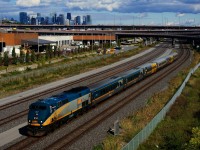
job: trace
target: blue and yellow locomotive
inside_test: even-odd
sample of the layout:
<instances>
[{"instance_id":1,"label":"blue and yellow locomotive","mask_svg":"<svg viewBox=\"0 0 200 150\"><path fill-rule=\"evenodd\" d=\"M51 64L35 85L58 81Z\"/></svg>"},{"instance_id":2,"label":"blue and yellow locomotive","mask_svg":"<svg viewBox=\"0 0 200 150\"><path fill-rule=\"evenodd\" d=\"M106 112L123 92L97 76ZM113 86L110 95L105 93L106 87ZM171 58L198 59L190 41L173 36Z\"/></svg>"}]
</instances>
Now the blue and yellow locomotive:
<instances>
[{"instance_id":1,"label":"blue and yellow locomotive","mask_svg":"<svg viewBox=\"0 0 200 150\"><path fill-rule=\"evenodd\" d=\"M34 136L40 136L46 134L50 131L53 130L62 123L67 121L74 116L75 116L86 109L88 109L92 106L97 104L102 101L115 94L130 86L152 74L156 72L160 69L170 64L177 59L177 52L168 56L156 59L151 62L138 67L138 68L130 70L124 73L118 74L119 75L104 80L96 84L91 85L87 87L87 86L74 88L70 90L61 93L45 99L39 100L31 104L29 108L28 119L28 134Z\"/></svg>"},{"instance_id":2,"label":"blue and yellow locomotive","mask_svg":"<svg viewBox=\"0 0 200 150\"><path fill-rule=\"evenodd\" d=\"M87 87L78 87L72 89L68 91L63 92L60 94L32 103L29 108L28 121L28 134L31 135L38 135L38 131L41 131L40 134L43 134L53 129L54 129L64 121L68 120L75 115L80 111L87 108L91 102L90 93L90 89Z\"/></svg>"}]
</instances>

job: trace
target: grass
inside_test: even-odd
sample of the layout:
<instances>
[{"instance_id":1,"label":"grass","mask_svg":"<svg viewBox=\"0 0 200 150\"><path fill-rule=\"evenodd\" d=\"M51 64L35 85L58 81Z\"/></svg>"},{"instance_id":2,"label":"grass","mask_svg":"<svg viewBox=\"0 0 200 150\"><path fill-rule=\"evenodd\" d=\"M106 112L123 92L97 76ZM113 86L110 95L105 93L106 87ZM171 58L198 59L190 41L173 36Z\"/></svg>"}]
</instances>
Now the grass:
<instances>
[{"instance_id":1,"label":"grass","mask_svg":"<svg viewBox=\"0 0 200 150\"><path fill-rule=\"evenodd\" d=\"M104 145L103 146L100 150L107 149L113 149L113 147L117 145L117 149L120 149L134 137L137 133L142 130L164 106L173 95L181 84L189 71L189 68L193 67L198 63L200 62L200 55L199 53L195 53L193 62L192 63L190 67L183 70L175 77L169 82L168 88L163 91L154 94L147 102L146 106L121 121L120 123L122 130L121 134L118 136L113 136L111 140L110 136L106 137L100 145ZM149 141L147 146L139 147L143 150L144 149L156 149L155 144L159 146L158 142L169 141L169 140L174 141L174 138L175 139L180 136L183 131L180 131L179 130L179 129L183 129L182 127L185 121L187 124L187 120L180 120L178 124L174 124L175 126L175 130L173 131L170 131L171 135L169 136L171 137L165 136L165 139L159 134L154 135L155 138ZM185 88L184 93L190 97L190 99L198 99L198 98L191 89L195 88L200 89L200 85L199 81L197 82L200 78L200 73L199 69L196 74L194 74L192 79L189 82L186 89ZM179 106L183 108L188 104L185 100L185 95L184 97L180 97L177 101L177 107ZM178 110L180 109L175 109L173 114L173 117L177 119L179 114L180 114L184 113ZM168 121L168 126L166 126L166 130L172 128L172 123L169 121L173 119L171 117ZM168 130L167 131L163 129L158 130L164 134L167 134ZM189 115L182 115L186 118L191 117L191 115L187 114ZM183 139L188 139L189 137L184 135ZM179 131L176 135L175 134L174 136L174 131ZM200 107L198 106L194 106L194 107L199 109ZM187 131L191 133L191 129ZM176 143L180 143L181 139ZM147 147L151 144L153 146L149 147ZM193 79L194 78L194 76L197 80ZM107 144L105 143L109 143L109 145ZM190 87L190 89L187 88ZM167 142L166 145L168 144Z\"/></svg>"},{"instance_id":2,"label":"grass","mask_svg":"<svg viewBox=\"0 0 200 150\"><path fill-rule=\"evenodd\" d=\"M67 58L60 62L55 63L40 64L39 68L33 70L29 68L25 71L21 72L17 71L3 75L1 76L0 81L0 88L4 90L0 90L0 98L4 97L33 88L43 84L58 80L72 76L78 74L95 69L100 67L105 66L134 55L150 47L142 47L144 48L139 48L129 51L122 53L111 55L104 58L98 58L99 56L94 57L94 54L90 55L85 53L83 54L78 54L74 55L71 59ZM105 56L100 56L103 57Z\"/></svg>"},{"instance_id":3,"label":"grass","mask_svg":"<svg viewBox=\"0 0 200 150\"><path fill-rule=\"evenodd\" d=\"M190 141L192 137L192 129L196 127L200 127L200 69L197 70L197 71L192 77L189 81L180 97L177 100L166 117L165 120L160 123L155 131L144 144L141 145L139 149L141 150L152 149L180 149L178 150L185 149L183 150L190 149L198 149L200 148L200 144L196 147L193 145L191 145ZM157 148L155 146L156 144ZM200 141L200 136L199 139Z\"/></svg>"}]
</instances>

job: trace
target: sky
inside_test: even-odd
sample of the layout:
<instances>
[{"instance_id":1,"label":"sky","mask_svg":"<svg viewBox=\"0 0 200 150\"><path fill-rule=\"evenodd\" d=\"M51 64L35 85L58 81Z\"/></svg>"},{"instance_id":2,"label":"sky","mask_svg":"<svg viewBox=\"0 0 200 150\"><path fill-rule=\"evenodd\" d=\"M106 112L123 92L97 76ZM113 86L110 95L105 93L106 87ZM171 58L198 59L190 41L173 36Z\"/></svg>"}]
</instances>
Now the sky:
<instances>
[{"instance_id":1,"label":"sky","mask_svg":"<svg viewBox=\"0 0 200 150\"><path fill-rule=\"evenodd\" d=\"M19 12L26 12L29 14L33 14L40 13L44 16L50 16L50 13L65 14L66 17L67 12L71 12L73 17L79 15L81 16L89 14L92 18L92 24L117 25L177 25L200 26L200 0L0 0L0 18L13 18L19 21Z\"/></svg>"}]
</instances>

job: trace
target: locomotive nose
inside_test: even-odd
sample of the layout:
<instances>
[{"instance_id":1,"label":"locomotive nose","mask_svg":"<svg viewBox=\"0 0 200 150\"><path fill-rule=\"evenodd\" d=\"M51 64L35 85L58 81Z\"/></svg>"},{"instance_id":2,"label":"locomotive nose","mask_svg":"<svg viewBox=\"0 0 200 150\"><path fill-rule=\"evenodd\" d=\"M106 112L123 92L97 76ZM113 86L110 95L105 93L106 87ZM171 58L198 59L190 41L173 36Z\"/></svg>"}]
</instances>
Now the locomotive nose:
<instances>
[{"instance_id":1,"label":"locomotive nose","mask_svg":"<svg viewBox=\"0 0 200 150\"><path fill-rule=\"evenodd\" d=\"M46 105L42 104L38 103L40 104L36 103L38 104L32 104L30 107L28 117L28 121L29 125L36 126L42 126L42 125L47 117L48 117L48 109L47 109L48 107Z\"/></svg>"}]
</instances>

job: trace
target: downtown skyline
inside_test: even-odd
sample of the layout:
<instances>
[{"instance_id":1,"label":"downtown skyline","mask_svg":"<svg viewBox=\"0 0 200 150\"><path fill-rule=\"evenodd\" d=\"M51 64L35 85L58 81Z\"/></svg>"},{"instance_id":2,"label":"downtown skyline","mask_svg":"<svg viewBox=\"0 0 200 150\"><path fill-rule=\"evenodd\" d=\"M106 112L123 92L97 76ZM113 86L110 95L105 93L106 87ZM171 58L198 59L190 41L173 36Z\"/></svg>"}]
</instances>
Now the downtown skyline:
<instances>
[{"instance_id":1,"label":"downtown skyline","mask_svg":"<svg viewBox=\"0 0 200 150\"><path fill-rule=\"evenodd\" d=\"M19 21L19 12L25 11L29 14L33 14L40 13L48 17L50 13L67 14L67 12L71 12L74 16L73 17L78 15L83 16L87 14L91 15L93 19L93 24L127 25L181 25L196 26L200 26L200 5L199 0L168 0L166 3L161 0L109 0L92 0L94 1L86 0L57 0L56 2L52 0L0 0L0 7L1 5L0 14L0 18L13 18Z\"/></svg>"}]
</instances>

